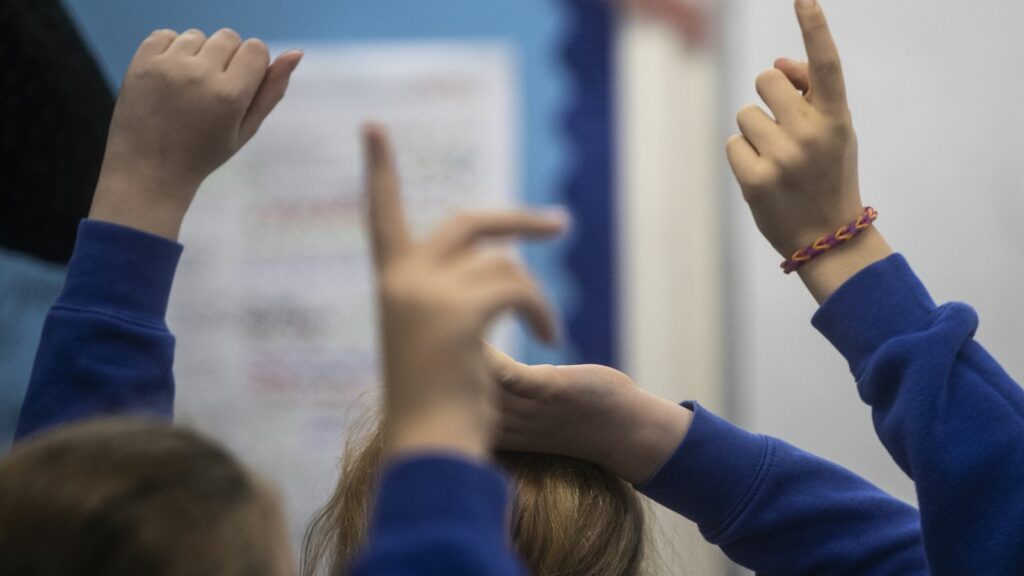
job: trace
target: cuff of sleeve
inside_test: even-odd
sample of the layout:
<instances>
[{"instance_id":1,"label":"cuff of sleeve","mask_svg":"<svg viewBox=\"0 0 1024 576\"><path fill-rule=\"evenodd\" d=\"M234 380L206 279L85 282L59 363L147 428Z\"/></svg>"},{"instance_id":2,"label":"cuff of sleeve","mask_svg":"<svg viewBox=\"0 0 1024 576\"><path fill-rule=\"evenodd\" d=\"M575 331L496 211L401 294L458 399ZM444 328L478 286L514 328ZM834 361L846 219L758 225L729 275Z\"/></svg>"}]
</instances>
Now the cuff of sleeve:
<instances>
[{"instance_id":1,"label":"cuff of sleeve","mask_svg":"<svg viewBox=\"0 0 1024 576\"><path fill-rule=\"evenodd\" d=\"M106 222L85 219L80 223L74 251L68 269L64 287L58 305L102 310L163 324L175 272L183 249L180 244L142 231Z\"/></svg>"},{"instance_id":2,"label":"cuff of sleeve","mask_svg":"<svg viewBox=\"0 0 1024 576\"><path fill-rule=\"evenodd\" d=\"M859 378L871 356L887 341L901 334L918 330L927 325L937 306L902 255L895 254L865 268L851 278L826 300L812 318L812 323L847 360L854 376Z\"/></svg>"},{"instance_id":3,"label":"cuff of sleeve","mask_svg":"<svg viewBox=\"0 0 1024 576\"><path fill-rule=\"evenodd\" d=\"M683 402L684 406L694 411L694 417L686 436L676 451L655 475L637 489L652 499L695 522L706 537L720 531L742 512L755 495L769 467L772 451L768 438L747 432L731 424L695 403Z\"/></svg>"},{"instance_id":4,"label":"cuff of sleeve","mask_svg":"<svg viewBox=\"0 0 1024 576\"><path fill-rule=\"evenodd\" d=\"M383 471L376 504L375 531L431 531L441 523L455 523L467 530L493 534L500 542L506 539L506 514L509 498L509 490L505 479L497 470L456 457L439 455L400 459L388 465Z\"/></svg>"}]
</instances>

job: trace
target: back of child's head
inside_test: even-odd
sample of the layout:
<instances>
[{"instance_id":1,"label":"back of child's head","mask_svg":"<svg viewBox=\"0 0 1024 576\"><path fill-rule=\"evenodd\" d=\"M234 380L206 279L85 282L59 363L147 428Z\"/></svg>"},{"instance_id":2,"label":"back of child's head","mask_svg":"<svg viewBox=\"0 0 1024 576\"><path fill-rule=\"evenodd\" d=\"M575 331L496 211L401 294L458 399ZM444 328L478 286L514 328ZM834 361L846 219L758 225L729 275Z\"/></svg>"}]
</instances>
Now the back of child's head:
<instances>
[{"instance_id":1,"label":"back of child's head","mask_svg":"<svg viewBox=\"0 0 1024 576\"><path fill-rule=\"evenodd\" d=\"M497 453L496 461L509 477L513 492L510 510L511 541L530 574L541 576L638 576L642 573L645 545L645 522L643 502L631 486L595 465L570 458L541 454ZM333 495L314 520L308 532L303 557L303 576L343 574L366 541L374 497L374 490L385 456L383 433L378 424L367 432L353 435L348 443L342 463L341 477Z\"/></svg>"},{"instance_id":2,"label":"back of child's head","mask_svg":"<svg viewBox=\"0 0 1024 576\"><path fill-rule=\"evenodd\" d=\"M293 572L279 505L272 491L249 473L227 451L194 432L162 424L128 419L105 419L62 428L21 443L0 463L0 553L6 574L60 576L94 575L203 576L287 576Z\"/></svg>"}]
</instances>

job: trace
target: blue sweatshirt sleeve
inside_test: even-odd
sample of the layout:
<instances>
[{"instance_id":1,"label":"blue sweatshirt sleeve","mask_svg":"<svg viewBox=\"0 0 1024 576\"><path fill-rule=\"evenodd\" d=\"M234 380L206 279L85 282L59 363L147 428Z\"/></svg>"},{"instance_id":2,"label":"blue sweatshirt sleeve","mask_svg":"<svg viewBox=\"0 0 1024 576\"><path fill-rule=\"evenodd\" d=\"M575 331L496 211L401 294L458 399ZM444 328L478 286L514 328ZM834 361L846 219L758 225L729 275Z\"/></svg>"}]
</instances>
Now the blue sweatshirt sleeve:
<instances>
[{"instance_id":1,"label":"blue sweatshirt sleeve","mask_svg":"<svg viewBox=\"0 0 1024 576\"><path fill-rule=\"evenodd\" d=\"M695 412L691 426L681 445L651 480L638 488L642 493L696 523L704 537L737 563L763 575L928 575L921 538L919 513L914 508L891 497L852 472L774 438L749 433L734 426L695 403L684 404Z\"/></svg>"},{"instance_id":2,"label":"blue sweatshirt sleeve","mask_svg":"<svg viewBox=\"0 0 1024 576\"><path fill-rule=\"evenodd\" d=\"M973 338L978 325L977 314L962 302L937 306L902 256L894 255L861 271L834 293L817 312L812 322L848 360L862 399L871 407L875 430L894 460L915 481L928 560L934 575L980 574L1005 576L1024 574L1024 391Z\"/></svg>"},{"instance_id":3,"label":"blue sweatshirt sleeve","mask_svg":"<svg viewBox=\"0 0 1024 576\"><path fill-rule=\"evenodd\" d=\"M80 225L74 251L61 295L47 315L28 389L20 415L15 437L21 438L52 426L106 414L138 413L170 418L173 410L174 388L173 373L174 338L164 323L168 299L182 247L177 243L133 229L93 220L83 220Z\"/></svg>"},{"instance_id":4,"label":"blue sweatshirt sleeve","mask_svg":"<svg viewBox=\"0 0 1024 576\"><path fill-rule=\"evenodd\" d=\"M437 456L406 459L388 465L382 475L366 549L356 560L351 575L356 576L503 576L524 575L525 571L511 549L506 514L510 491L500 472L454 457Z\"/></svg>"}]
</instances>

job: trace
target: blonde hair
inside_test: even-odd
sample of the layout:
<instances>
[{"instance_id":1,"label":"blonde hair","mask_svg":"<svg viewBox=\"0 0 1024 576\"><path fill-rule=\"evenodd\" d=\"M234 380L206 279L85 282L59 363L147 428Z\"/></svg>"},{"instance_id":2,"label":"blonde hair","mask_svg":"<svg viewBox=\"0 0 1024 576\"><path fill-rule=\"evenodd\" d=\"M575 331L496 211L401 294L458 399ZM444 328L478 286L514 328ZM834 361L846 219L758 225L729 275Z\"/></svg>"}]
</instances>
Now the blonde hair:
<instances>
[{"instance_id":1,"label":"blonde hair","mask_svg":"<svg viewBox=\"0 0 1024 576\"><path fill-rule=\"evenodd\" d=\"M287 559L280 556L288 548L277 544L286 536L277 500L224 449L194 432L159 423L125 419L106 419L68 426L18 444L0 463L0 553L6 573L28 576L119 575L188 576L276 576Z\"/></svg>"},{"instance_id":2,"label":"blonde hair","mask_svg":"<svg viewBox=\"0 0 1024 576\"><path fill-rule=\"evenodd\" d=\"M645 553L645 515L640 496L630 485L593 464L560 456L518 453L497 453L496 460L509 476L513 492L510 513L510 532L515 549L531 574L539 576L641 576ZM342 461L341 477L332 496L315 517L306 535L302 572L304 576L346 574L352 560L365 543L374 497L374 491L384 458L384 436L378 424L368 430L350 435Z\"/></svg>"}]
</instances>

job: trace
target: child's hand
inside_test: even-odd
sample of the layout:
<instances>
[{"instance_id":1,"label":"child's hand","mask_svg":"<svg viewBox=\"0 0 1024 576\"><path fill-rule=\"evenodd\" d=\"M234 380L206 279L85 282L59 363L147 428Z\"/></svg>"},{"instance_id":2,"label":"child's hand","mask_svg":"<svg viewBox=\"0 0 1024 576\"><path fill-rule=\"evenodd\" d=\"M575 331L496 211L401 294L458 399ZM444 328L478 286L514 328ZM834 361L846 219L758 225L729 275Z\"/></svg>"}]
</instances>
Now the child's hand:
<instances>
[{"instance_id":1,"label":"child's hand","mask_svg":"<svg viewBox=\"0 0 1024 576\"><path fill-rule=\"evenodd\" d=\"M796 9L809 59L808 65L780 58L775 67L758 76L756 88L772 113L771 117L755 104L744 108L737 114L741 134L730 138L727 149L729 159L760 232L785 259L799 249L857 219L863 209L859 188L857 141L847 103L844 79L839 55L822 10L815 0L797 0ZM833 252L807 264L799 272L820 301L842 283L831 268L839 264ZM856 265L861 267L891 252L872 228L853 244L871 244L873 255L860 257ZM830 277L824 284L813 277L819 268L829 269ZM849 257L849 246L835 250Z\"/></svg>"},{"instance_id":2,"label":"child's hand","mask_svg":"<svg viewBox=\"0 0 1024 576\"><path fill-rule=\"evenodd\" d=\"M130 226L175 239L183 217L202 181L240 149L253 135L284 94L291 75L303 55L299 51L287 52L270 64L268 47L256 38L243 41L234 31L223 29L208 38L199 30L189 30L179 35L166 29L153 32L140 46L129 67L113 115L101 174L90 217Z\"/></svg>"},{"instance_id":3,"label":"child's hand","mask_svg":"<svg viewBox=\"0 0 1024 576\"><path fill-rule=\"evenodd\" d=\"M371 233L376 263L384 362L385 392L384 428L390 454L438 450L456 452L483 459L491 452L497 422L497 387L490 376L482 337L496 316L510 308L523 315L536 335L549 342L555 338L554 322L541 290L515 260L480 249L482 241L519 236L548 237L563 231L563 218L516 212L460 216L439 227L425 242L413 242L407 231L397 177L387 137L381 129L373 127L365 131Z\"/></svg>"},{"instance_id":4,"label":"child's hand","mask_svg":"<svg viewBox=\"0 0 1024 576\"><path fill-rule=\"evenodd\" d=\"M595 463L633 484L641 484L651 477L679 446L687 432L693 415L690 410L639 389L628 376L611 368L595 365L563 366L530 366L520 363L491 347L488 354L492 377L498 381L500 389L501 423L497 446L499 450L557 454Z\"/></svg>"}]
</instances>

